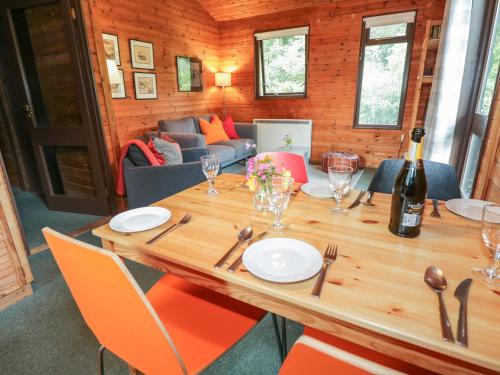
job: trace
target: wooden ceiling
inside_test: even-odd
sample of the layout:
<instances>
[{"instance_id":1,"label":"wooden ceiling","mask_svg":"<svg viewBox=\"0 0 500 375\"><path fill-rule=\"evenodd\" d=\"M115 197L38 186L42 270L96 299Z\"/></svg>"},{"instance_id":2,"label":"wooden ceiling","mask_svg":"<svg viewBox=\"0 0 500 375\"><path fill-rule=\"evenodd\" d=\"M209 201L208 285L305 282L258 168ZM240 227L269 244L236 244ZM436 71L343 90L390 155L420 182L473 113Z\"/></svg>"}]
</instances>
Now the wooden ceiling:
<instances>
[{"instance_id":1,"label":"wooden ceiling","mask_svg":"<svg viewBox=\"0 0 500 375\"><path fill-rule=\"evenodd\" d=\"M210 14L216 21L228 21L286 11L313 6L321 4L334 2L337 0L198 0L201 4Z\"/></svg>"}]
</instances>

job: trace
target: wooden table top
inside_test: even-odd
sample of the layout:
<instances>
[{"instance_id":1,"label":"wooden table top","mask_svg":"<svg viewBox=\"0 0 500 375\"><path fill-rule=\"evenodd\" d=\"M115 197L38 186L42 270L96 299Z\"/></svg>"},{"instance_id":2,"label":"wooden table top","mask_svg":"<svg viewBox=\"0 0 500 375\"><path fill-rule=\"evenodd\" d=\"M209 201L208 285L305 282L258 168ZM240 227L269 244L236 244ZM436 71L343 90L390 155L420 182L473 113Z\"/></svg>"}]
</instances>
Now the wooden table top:
<instances>
[{"instance_id":1,"label":"wooden table top","mask_svg":"<svg viewBox=\"0 0 500 375\"><path fill-rule=\"evenodd\" d=\"M468 317L469 327L469 349L445 342L441 339L437 297L423 281L424 270L430 265L436 265L444 271L449 287L443 295L455 336L458 318L459 301L452 296L456 286L465 278L472 277L471 267L486 265L488 261L480 235L480 223L462 218L447 211L441 201L439 206L442 218L432 218L430 201L425 211L421 235L414 239L399 238L388 231L388 226L391 195L374 194L374 207L359 206L349 211L347 216L337 218L327 213L327 209L334 204L333 200L317 199L301 193L293 197L282 218L290 226L284 236L306 241L314 246L322 253L330 241L339 247L339 257L329 270L320 300L309 296L316 278L295 284L281 285L259 280L243 269L233 274L224 269L214 269L213 265L234 242L239 230L251 223L256 234L268 228L273 219L270 213L258 213L253 210L252 200L253 194L245 188L229 189L242 180L242 176L223 174L217 178L216 186L221 193L215 197L206 195L207 184L203 183L155 204L172 210L173 218L169 222L177 222L187 211L193 214L191 222L159 240L152 245L145 245L146 241L164 229L166 224L154 230L128 235L115 232L105 225L94 230L94 235L121 245L127 246L233 284L263 293L283 302L294 304L347 323L439 353L500 372L500 295L488 289L478 281L473 281L469 295ZM353 191L346 199L346 203L355 199L357 192ZM228 259L228 265L237 257L238 252Z\"/></svg>"}]
</instances>

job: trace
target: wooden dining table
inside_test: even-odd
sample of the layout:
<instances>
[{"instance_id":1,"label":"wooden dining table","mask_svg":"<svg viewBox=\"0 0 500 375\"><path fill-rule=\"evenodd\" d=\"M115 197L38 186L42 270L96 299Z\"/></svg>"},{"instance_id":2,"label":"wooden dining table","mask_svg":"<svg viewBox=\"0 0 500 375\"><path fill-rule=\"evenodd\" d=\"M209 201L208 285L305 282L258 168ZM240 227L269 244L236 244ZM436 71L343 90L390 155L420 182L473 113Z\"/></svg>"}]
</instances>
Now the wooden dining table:
<instances>
[{"instance_id":1,"label":"wooden dining table","mask_svg":"<svg viewBox=\"0 0 500 375\"><path fill-rule=\"evenodd\" d=\"M474 279L469 293L468 316L469 348L443 341L441 334L437 296L424 282L424 272L430 264L440 267L448 280L448 288L443 295L455 336L460 302L452 294L462 279L472 277L471 267L487 265L488 259L481 238L480 223L456 215L446 210L443 201L439 203L441 218L430 217L431 201L426 205L420 237L412 239L397 237L388 231L391 195L376 193L372 201L375 205L371 207L362 204L350 210L346 216L337 217L329 214L327 209L335 204L332 199L318 199L300 192L292 197L282 217L289 228L281 234L271 233L269 237L281 236L305 241L323 253L329 242L338 245L338 259L329 269L320 298L312 298L311 292L317 277L302 282L281 284L261 280L247 271L243 265L234 274L225 270L243 250L236 251L227 261L226 266L219 269L212 267L233 244L242 228L252 223L255 234L268 230L273 220L273 214L254 211L252 202L253 194L245 187L235 187L243 180L243 176L223 174L217 178L216 186L220 194L212 196L207 195L208 183L203 183L157 202L154 206L164 207L172 212L169 222L155 229L131 234L114 232L107 224L93 230L93 234L101 238L103 246L121 256L175 275L276 314L374 350L439 373L500 373L500 295ZM149 245L145 243L187 213L192 213L192 221ZM353 190L343 204L347 205L354 200L358 192Z\"/></svg>"}]
</instances>

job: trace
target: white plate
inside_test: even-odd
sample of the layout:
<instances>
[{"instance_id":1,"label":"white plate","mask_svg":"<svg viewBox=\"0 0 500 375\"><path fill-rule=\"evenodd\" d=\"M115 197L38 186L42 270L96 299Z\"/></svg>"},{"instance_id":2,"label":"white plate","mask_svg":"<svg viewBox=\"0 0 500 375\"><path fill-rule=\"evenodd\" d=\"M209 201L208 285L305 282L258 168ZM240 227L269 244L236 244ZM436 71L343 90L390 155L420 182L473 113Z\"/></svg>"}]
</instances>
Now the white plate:
<instances>
[{"instance_id":1,"label":"white plate","mask_svg":"<svg viewBox=\"0 0 500 375\"><path fill-rule=\"evenodd\" d=\"M327 182L323 183L311 182L310 183L306 183L301 186L301 189L303 192L316 198L331 198L333 197L331 191Z\"/></svg>"},{"instance_id":2,"label":"white plate","mask_svg":"<svg viewBox=\"0 0 500 375\"><path fill-rule=\"evenodd\" d=\"M478 221L482 221L482 212L484 206L492 203L486 201L474 199L453 199L445 202L445 207L450 211L461 216L474 220Z\"/></svg>"},{"instance_id":3,"label":"white plate","mask_svg":"<svg viewBox=\"0 0 500 375\"><path fill-rule=\"evenodd\" d=\"M144 207L125 211L112 218L109 224L112 229L119 232L130 233L148 230L159 226L170 220L171 214L168 209L160 207Z\"/></svg>"},{"instance_id":4,"label":"white plate","mask_svg":"<svg viewBox=\"0 0 500 375\"><path fill-rule=\"evenodd\" d=\"M280 283L285 283L296 282L306 280L316 275L321 269L323 262L322 256L317 249L305 242L288 238L272 238L257 242L246 249L243 255L243 262L247 270L254 275L265 280Z\"/></svg>"}]
</instances>

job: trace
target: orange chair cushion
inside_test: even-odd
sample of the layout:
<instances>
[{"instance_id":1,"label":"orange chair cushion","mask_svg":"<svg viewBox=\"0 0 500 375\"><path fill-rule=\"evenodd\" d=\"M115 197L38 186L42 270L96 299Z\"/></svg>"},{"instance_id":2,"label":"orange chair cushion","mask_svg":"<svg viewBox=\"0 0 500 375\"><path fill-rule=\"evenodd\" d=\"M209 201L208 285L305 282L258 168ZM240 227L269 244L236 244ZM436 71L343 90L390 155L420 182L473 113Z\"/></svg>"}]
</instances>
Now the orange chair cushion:
<instances>
[{"instance_id":1,"label":"orange chair cushion","mask_svg":"<svg viewBox=\"0 0 500 375\"><path fill-rule=\"evenodd\" d=\"M222 123L217 116L213 116L211 122L209 122L202 118L199 119L200 128L205 137L207 144L213 144L218 142L227 141L230 139L224 130Z\"/></svg>"},{"instance_id":2,"label":"orange chair cushion","mask_svg":"<svg viewBox=\"0 0 500 375\"><path fill-rule=\"evenodd\" d=\"M288 355L279 372L280 375L302 375L306 374L323 375L337 374L354 375L365 375L371 373L336 358L328 355L309 346L300 343L296 343L288 354Z\"/></svg>"},{"instance_id":3,"label":"orange chair cushion","mask_svg":"<svg viewBox=\"0 0 500 375\"><path fill-rule=\"evenodd\" d=\"M426 375L435 373L403 361L353 343L317 330L309 327L304 327L304 335L309 336L345 351L381 365L402 372L417 375L424 374Z\"/></svg>"},{"instance_id":4,"label":"orange chair cushion","mask_svg":"<svg viewBox=\"0 0 500 375\"><path fill-rule=\"evenodd\" d=\"M156 283L146 295L166 328L185 363L189 373L197 373L202 370L235 344L244 335L265 315L264 311L247 304L191 283L172 275L167 274Z\"/></svg>"}]
</instances>

